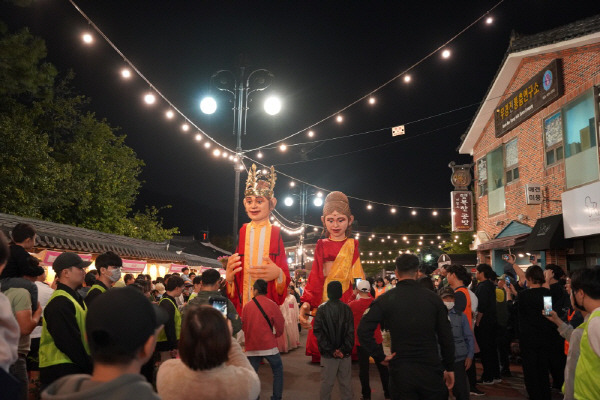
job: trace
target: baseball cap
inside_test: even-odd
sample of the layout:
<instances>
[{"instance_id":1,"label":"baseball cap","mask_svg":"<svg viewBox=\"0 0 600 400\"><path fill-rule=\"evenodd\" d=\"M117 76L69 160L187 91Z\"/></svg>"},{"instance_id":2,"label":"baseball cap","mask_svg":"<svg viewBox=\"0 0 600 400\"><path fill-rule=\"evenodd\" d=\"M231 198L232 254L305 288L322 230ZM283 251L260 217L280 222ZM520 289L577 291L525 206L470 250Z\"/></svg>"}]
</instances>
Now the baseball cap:
<instances>
[{"instance_id":1,"label":"baseball cap","mask_svg":"<svg viewBox=\"0 0 600 400\"><path fill-rule=\"evenodd\" d=\"M86 317L86 330L88 342L93 355L94 351L100 348L114 350L116 354L129 353L134 352L142 346L160 325L164 325L168 319L168 314L164 310L153 304L138 290L128 287L114 288L97 297L88 309Z\"/></svg>"},{"instance_id":2,"label":"baseball cap","mask_svg":"<svg viewBox=\"0 0 600 400\"><path fill-rule=\"evenodd\" d=\"M358 282L356 286L357 290L361 291L362 292L370 292L371 286L369 282L369 281L363 279Z\"/></svg>"},{"instance_id":3,"label":"baseball cap","mask_svg":"<svg viewBox=\"0 0 600 400\"><path fill-rule=\"evenodd\" d=\"M91 263L91 261L84 261L78 254L70 252L66 252L59 255L53 262L52 267L57 275L63 270L68 268L75 267L82 269L88 267Z\"/></svg>"}]
</instances>

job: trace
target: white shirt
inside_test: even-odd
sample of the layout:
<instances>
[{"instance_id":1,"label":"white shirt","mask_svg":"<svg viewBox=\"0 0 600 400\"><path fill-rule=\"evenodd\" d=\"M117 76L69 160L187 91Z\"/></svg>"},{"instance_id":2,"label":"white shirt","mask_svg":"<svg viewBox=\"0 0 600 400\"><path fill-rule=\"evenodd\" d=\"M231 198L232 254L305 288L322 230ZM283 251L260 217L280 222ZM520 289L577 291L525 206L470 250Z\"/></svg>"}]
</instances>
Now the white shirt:
<instances>
[{"instance_id":1,"label":"white shirt","mask_svg":"<svg viewBox=\"0 0 600 400\"><path fill-rule=\"evenodd\" d=\"M36 281L35 283L38 289L38 300L43 311L54 291L50 286L42 282ZM31 338L41 338L42 327L40 326L36 326L30 335Z\"/></svg>"}]
</instances>

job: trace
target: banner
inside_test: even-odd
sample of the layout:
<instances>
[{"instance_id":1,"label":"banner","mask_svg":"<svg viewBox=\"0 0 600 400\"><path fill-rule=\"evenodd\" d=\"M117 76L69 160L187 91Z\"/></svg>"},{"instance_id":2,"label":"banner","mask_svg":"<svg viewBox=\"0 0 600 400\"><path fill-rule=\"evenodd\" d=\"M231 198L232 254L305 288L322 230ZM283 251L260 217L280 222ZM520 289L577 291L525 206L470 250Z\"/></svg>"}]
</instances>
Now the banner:
<instances>
[{"instance_id":1,"label":"banner","mask_svg":"<svg viewBox=\"0 0 600 400\"><path fill-rule=\"evenodd\" d=\"M123 259L122 262L123 262L122 271L124 273L139 274L143 272L147 264L147 262L142 260L127 260Z\"/></svg>"},{"instance_id":2,"label":"banner","mask_svg":"<svg viewBox=\"0 0 600 400\"><path fill-rule=\"evenodd\" d=\"M170 265L169 273L181 273L184 268L188 267L187 265L173 264Z\"/></svg>"},{"instance_id":3,"label":"banner","mask_svg":"<svg viewBox=\"0 0 600 400\"><path fill-rule=\"evenodd\" d=\"M45 266L51 266L56 258L63 253L57 251L45 250L44 255L42 260L42 264ZM91 261L93 255L89 254L77 254L85 261Z\"/></svg>"}]
</instances>

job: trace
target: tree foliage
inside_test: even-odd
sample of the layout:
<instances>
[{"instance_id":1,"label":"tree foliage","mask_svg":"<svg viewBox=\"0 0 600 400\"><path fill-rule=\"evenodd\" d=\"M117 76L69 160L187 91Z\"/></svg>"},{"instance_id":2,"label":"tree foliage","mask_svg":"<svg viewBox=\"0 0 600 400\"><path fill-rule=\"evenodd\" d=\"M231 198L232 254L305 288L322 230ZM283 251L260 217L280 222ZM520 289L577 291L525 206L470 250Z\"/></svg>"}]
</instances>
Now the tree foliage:
<instances>
[{"instance_id":1,"label":"tree foliage","mask_svg":"<svg viewBox=\"0 0 600 400\"><path fill-rule=\"evenodd\" d=\"M164 240L179 232L177 228L163 229L158 209L151 207L144 212L131 212L140 186L139 175L144 164L124 141L126 136L116 134L117 129L88 110L89 100L84 96L73 93L71 86L72 72L60 77L54 67L45 61L46 49L44 42L25 29L13 34L8 33L5 25L0 25L0 150L0 212L43 219L101 231L152 240Z\"/></svg>"}]
</instances>

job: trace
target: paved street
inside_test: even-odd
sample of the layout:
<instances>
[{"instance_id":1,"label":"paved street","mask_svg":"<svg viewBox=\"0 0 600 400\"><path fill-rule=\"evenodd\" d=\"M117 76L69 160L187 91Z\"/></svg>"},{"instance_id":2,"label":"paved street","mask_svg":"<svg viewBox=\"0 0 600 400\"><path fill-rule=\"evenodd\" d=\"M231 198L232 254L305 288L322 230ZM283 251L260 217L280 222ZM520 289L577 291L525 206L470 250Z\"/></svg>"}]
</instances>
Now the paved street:
<instances>
[{"instance_id":1,"label":"paved street","mask_svg":"<svg viewBox=\"0 0 600 400\"><path fill-rule=\"evenodd\" d=\"M310 358L305 355L306 330L302 330L300 338L302 346L282 356L284 367L284 399L295 400L317 400L319 395L320 375L320 365L310 364ZM512 399L527 399L523 381L521 366L511 366L513 377L505 379L499 384L488 386L480 386L481 390L485 391L486 395L478 398L489 400ZM261 400L270 399L272 392L272 375L269 365L266 363L259 368L259 374L262 385L261 390ZM371 378L372 400L384 400L383 393L375 365L371 363ZM352 383L355 399L360 399L360 383L358 375L358 364L353 362ZM332 399L340 399L337 384L333 392ZM562 399L562 395L555 393L552 399ZM478 364L479 374L482 365Z\"/></svg>"}]
</instances>

